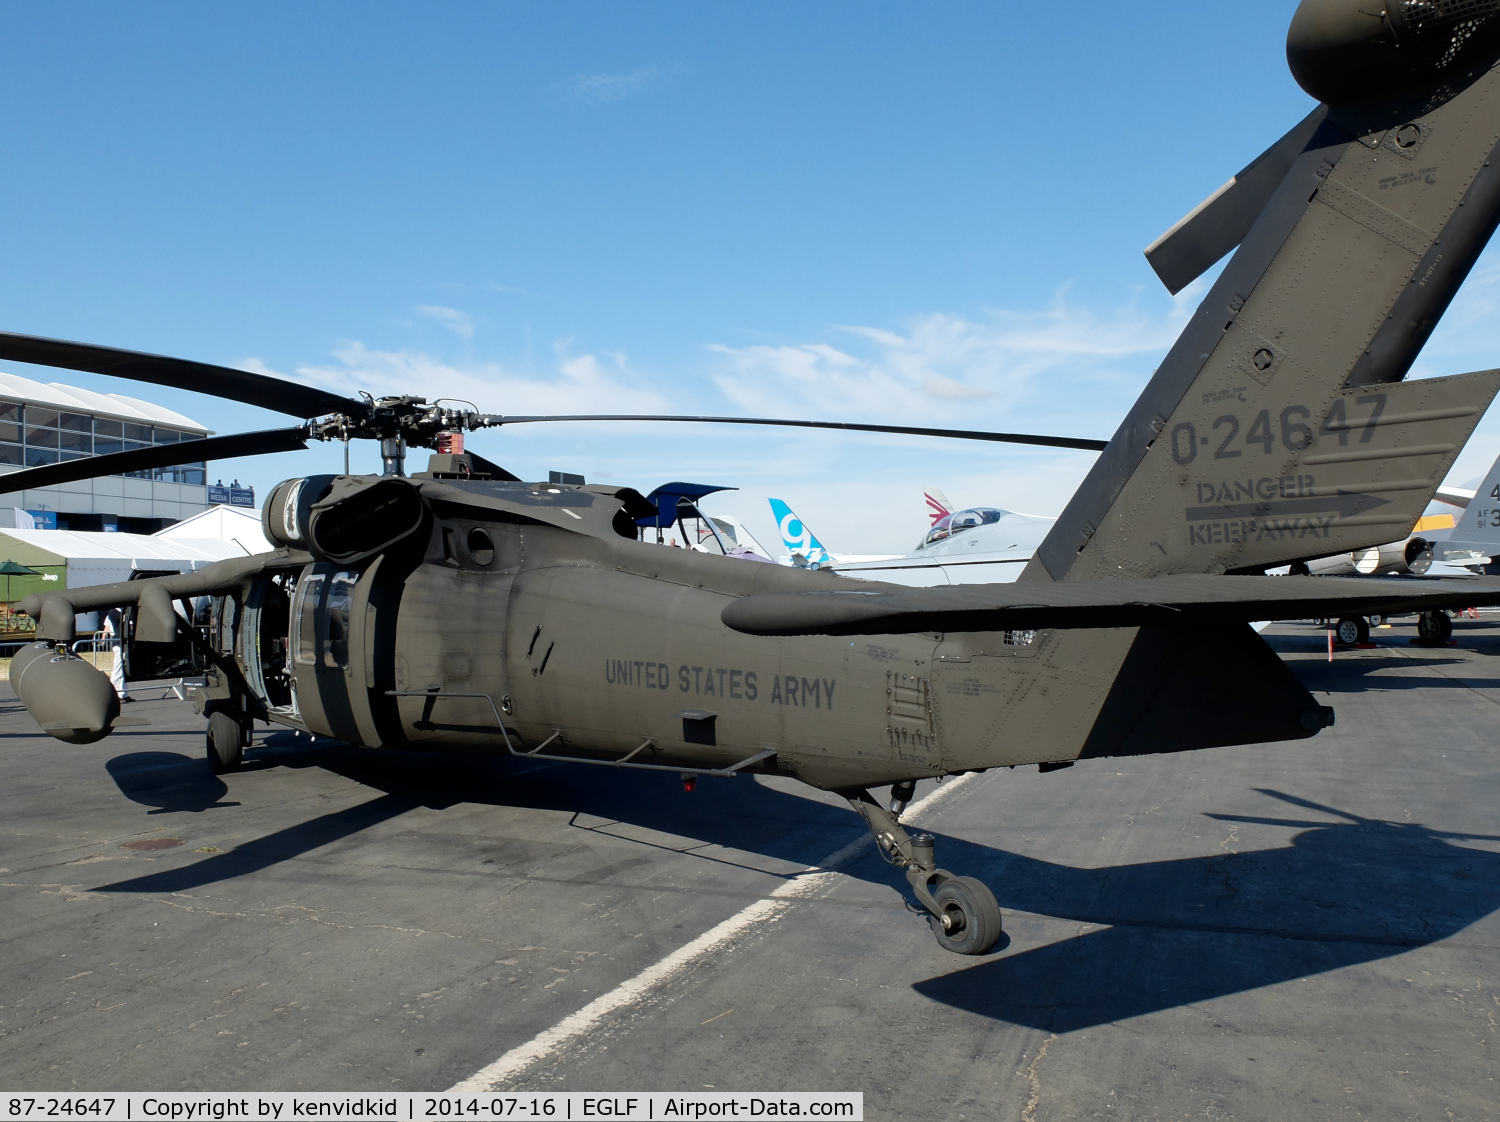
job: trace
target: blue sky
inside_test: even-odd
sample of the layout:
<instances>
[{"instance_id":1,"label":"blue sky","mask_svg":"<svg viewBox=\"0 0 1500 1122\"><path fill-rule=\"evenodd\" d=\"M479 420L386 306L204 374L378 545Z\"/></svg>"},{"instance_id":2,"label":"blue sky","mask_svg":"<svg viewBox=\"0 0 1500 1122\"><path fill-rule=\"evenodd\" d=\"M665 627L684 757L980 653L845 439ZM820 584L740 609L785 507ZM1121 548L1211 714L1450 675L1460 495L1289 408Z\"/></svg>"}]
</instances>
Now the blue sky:
<instances>
[{"instance_id":1,"label":"blue sky","mask_svg":"<svg viewBox=\"0 0 1500 1122\"><path fill-rule=\"evenodd\" d=\"M486 411L745 413L1109 436L1191 310L1200 288L1170 299L1142 260L1142 248L1300 118L1312 105L1287 74L1282 48L1293 1L1236 4L418 4L10 5L0 8L0 327L245 366L342 389L465 397ZM785 497L835 550L905 550L924 527L921 488L940 485L953 500L1055 515L1089 466L1089 455L918 440L591 425L478 434L471 446L529 479L556 467L642 488L678 478L740 486L716 504L772 537L766 495ZM1430 375L1494 365L1500 258L1487 257L1418 367ZM222 432L285 425L285 417L202 398L7 363L21 375L150 396ZM338 467L341 448L212 465L211 473L268 487L283 477ZM1454 477L1481 475L1500 437L1488 419ZM374 447L355 448L355 469L376 470Z\"/></svg>"}]
</instances>

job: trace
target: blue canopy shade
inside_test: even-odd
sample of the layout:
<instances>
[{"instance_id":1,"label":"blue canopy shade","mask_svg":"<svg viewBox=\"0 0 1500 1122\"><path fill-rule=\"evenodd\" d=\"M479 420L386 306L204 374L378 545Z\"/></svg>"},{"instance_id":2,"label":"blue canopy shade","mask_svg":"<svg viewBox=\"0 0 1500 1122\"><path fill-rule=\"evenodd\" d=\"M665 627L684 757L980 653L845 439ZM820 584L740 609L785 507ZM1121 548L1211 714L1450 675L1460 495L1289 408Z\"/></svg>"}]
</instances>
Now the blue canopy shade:
<instances>
[{"instance_id":1,"label":"blue canopy shade","mask_svg":"<svg viewBox=\"0 0 1500 1122\"><path fill-rule=\"evenodd\" d=\"M679 500L686 499L693 503L705 495L721 491L734 490L738 488L680 482L671 482L658 487L647 496L647 500L657 507L657 515L637 519L637 525L644 527L669 528L676 523Z\"/></svg>"}]
</instances>

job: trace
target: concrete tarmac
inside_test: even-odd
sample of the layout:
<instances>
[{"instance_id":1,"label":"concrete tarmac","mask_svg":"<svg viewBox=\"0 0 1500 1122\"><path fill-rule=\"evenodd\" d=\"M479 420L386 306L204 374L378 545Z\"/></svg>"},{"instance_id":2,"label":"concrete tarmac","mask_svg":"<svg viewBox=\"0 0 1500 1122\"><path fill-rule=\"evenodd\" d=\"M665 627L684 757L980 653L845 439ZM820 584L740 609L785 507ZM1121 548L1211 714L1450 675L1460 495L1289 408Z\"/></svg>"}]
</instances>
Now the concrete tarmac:
<instances>
[{"instance_id":1,"label":"concrete tarmac","mask_svg":"<svg viewBox=\"0 0 1500 1122\"><path fill-rule=\"evenodd\" d=\"M914 822L937 835L940 864L989 883L1004 909L1007 935L994 954L968 959L944 952L903 901L904 880L869 848L818 890L635 998L501 1085L544 1090L861 1090L871 1119L1489 1119L1500 1115L1495 1052L1500 1043L1500 628L1489 618L1457 625L1454 647L1414 648L1410 624L1375 632L1377 647L1326 658L1323 633L1299 624L1264 633L1339 720L1310 741L1084 763L1045 775L1026 767L971 778ZM702 780L690 795L674 777L470 756L364 752L283 732L259 733L244 772L216 778L203 760L203 723L177 700L139 702L126 712L152 721L83 748L54 742L10 699L0 714L0 1090L440 1090L468 1077L639 974L862 834L863 826L841 801L777 779Z\"/></svg>"}]
</instances>

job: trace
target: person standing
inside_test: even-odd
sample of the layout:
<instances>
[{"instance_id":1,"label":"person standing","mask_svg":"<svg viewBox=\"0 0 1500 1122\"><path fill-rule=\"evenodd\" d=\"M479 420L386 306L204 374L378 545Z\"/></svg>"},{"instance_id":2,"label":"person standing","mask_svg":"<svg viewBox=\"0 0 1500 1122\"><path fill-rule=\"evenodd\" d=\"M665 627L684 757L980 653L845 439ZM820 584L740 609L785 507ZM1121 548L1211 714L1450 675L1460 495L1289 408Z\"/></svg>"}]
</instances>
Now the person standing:
<instances>
[{"instance_id":1,"label":"person standing","mask_svg":"<svg viewBox=\"0 0 1500 1122\"><path fill-rule=\"evenodd\" d=\"M121 608L112 608L105 615L103 626L103 634L108 638L116 640L114 647L114 662L109 676L111 684L122 703L134 701L128 694L124 677L123 660L123 618Z\"/></svg>"}]
</instances>

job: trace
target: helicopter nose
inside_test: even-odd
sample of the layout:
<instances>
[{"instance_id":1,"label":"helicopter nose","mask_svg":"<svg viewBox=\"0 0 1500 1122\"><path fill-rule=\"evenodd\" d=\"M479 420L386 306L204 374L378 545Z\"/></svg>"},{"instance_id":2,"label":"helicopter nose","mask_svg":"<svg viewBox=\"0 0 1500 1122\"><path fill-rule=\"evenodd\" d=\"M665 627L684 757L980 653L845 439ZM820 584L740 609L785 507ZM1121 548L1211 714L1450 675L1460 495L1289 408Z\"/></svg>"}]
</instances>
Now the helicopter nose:
<instances>
[{"instance_id":1,"label":"helicopter nose","mask_svg":"<svg viewBox=\"0 0 1500 1122\"><path fill-rule=\"evenodd\" d=\"M1412 87L1450 74L1461 75L1481 56L1493 57L1500 28L1500 0L1386 0L1385 4L1361 0L1302 0L1289 27L1286 51L1294 79L1309 95L1330 104L1372 101L1398 96Z\"/></svg>"}]
</instances>

